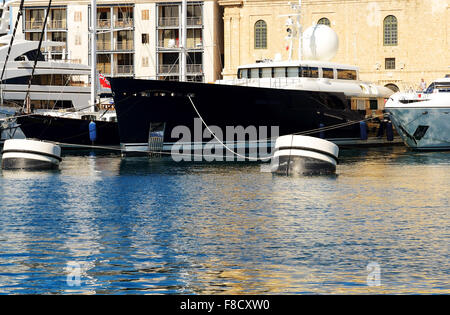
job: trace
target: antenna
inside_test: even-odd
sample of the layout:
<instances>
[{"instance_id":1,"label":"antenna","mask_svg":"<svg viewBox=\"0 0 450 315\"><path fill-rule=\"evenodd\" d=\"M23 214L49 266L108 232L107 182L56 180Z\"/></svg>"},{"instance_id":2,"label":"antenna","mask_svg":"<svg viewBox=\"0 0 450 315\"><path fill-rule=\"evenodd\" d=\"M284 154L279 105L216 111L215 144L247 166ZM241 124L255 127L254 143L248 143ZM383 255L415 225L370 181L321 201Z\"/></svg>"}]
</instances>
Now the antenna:
<instances>
[{"instance_id":1,"label":"antenna","mask_svg":"<svg viewBox=\"0 0 450 315\"><path fill-rule=\"evenodd\" d=\"M187 68L187 52L186 48L187 44L187 0L183 0L182 2L181 13L181 57L180 61L181 79L183 82L187 81L187 74L186 76Z\"/></svg>"},{"instance_id":2,"label":"antenna","mask_svg":"<svg viewBox=\"0 0 450 315\"><path fill-rule=\"evenodd\" d=\"M298 59L302 61L302 27L300 23L301 17L301 0L299 0L297 4L289 2L288 4L292 7L290 8L296 12L296 13L281 15L279 16L287 16L288 18L285 24L288 34L286 38L289 42L289 60L293 59L292 58L293 52L293 45L294 37L298 35ZM294 21L292 19L293 15L297 18L296 25L294 25Z\"/></svg>"}]
</instances>

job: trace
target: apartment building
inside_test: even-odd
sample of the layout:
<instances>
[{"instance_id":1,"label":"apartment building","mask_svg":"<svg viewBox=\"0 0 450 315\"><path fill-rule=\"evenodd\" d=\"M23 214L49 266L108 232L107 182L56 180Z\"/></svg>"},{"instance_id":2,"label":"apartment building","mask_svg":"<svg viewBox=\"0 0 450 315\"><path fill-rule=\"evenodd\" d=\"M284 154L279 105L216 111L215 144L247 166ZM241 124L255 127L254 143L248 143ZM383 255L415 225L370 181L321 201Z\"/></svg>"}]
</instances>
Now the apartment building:
<instances>
[{"instance_id":1,"label":"apartment building","mask_svg":"<svg viewBox=\"0 0 450 315\"><path fill-rule=\"evenodd\" d=\"M221 18L221 10L216 0L188 1L187 12L187 47L182 47L180 38L182 25L181 1L132 0L134 1L101 0L97 2L97 31L96 40L97 70L107 77L118 76L167 80L181 80L180 57L184 52L187 56L187 81L212 82L220 78L222 69L223 47L223 30ZM54 59L69 59L78 63L90 64L90 38L91 18L90 1L79 1L71 0L65 1L53 0L46 25L44 25L48 2L37 0L25 1L25 11L18 32L24 34L26 39L36 40L40 38L42 27L45 27L44 39L66 43L64 46L45 51L48 57ZM12 10L13 21L15 19L18 3Z\"/></svg>"}]
</instances>

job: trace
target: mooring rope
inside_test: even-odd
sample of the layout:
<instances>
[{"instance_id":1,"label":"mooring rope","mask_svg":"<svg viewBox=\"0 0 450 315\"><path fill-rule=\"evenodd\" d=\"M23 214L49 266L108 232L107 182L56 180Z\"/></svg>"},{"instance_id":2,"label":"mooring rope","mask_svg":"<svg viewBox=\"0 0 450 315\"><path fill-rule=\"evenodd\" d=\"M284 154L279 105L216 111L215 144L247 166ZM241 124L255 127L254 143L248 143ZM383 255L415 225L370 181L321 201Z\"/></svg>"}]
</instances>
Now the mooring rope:
<instances>
[{"instance_id":1,"label":"mooring rope","mask_svg":"<svg viewBox=\"0 0 450 315\"><path fill-rule=\"evenodd\" d=\"M270 159L272 157L264 158L258 158L241 155L233 150L220 140L210 128L204 120L197 109L190 95L188 95L188 97L197 115L202 122L203 124L213 137L228 151L238 157L251 161L266 161Z\"/></svg>"}]
</instances>

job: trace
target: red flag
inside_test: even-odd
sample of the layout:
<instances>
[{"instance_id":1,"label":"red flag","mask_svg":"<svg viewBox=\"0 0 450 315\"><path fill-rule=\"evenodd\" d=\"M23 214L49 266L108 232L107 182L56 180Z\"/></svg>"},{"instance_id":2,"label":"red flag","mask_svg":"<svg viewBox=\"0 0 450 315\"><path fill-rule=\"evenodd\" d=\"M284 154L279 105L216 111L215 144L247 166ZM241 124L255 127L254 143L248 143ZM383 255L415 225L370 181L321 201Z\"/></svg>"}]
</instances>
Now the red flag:
<instances>
[{"instance_id":1,"label":"red flag","mask_svg":"<svg viewBox=\"0 0 450 315\"><path fill-rule=\"evenodd\" d=\"M110 89L111 87L111 86L108 80L101 74L99 74L99 79L100 85L103 89L104 88Z\"/></svg>"}]
</instances>

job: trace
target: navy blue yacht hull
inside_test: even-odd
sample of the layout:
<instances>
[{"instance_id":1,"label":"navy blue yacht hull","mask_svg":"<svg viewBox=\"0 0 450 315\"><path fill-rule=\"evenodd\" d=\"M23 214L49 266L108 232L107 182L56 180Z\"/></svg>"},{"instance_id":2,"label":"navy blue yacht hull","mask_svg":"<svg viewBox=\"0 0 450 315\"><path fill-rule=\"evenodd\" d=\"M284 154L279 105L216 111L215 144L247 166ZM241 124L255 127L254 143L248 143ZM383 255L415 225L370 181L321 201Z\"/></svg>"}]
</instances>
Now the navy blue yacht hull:
<instances>
[{"instance_id":1,"label":"navy blue yacht hull","mask_svg":"<svg viewBox=\"0 0 450 315\"><path fill-rule=\"evenodd\" d=\"M17 122L27 138L31 138L69 144L80 145L93 145L89 133L89 120L78 119L58 117L35 114L27 116L17 117ZM118 122L96 121L96 139L94 145L119 146Z\"/></svg>"},{"instance_id":2,"label":"navy blue yacht hull","mask_svg":"<svg viewBox=\"0 0 450 315\"><path fill-rule=\"evenodd\" d=\"M120 141L122 146L142 145L149 142L150 126L164 125L163 144L173 144L181 139L171 135L173 129L178 126L185 126L194 133L195 121L198 116L188 96L190 96L199 113L208 125L218 127L225 131L227 126L254 126L258 128L262 126L268 127L279 126L279 136L283 135L308 131L324 126L330 126L364 119L364 113L352 111L350 107L350 100L342 93L306 91L213 84L120 78L111 78L111 83L119 127ZM315 136L330 139L355 139L360 137L360 131L359 124L355 123L338 129L334 129L321 133L311 134Z\"/></svg>"}]
</instances>

